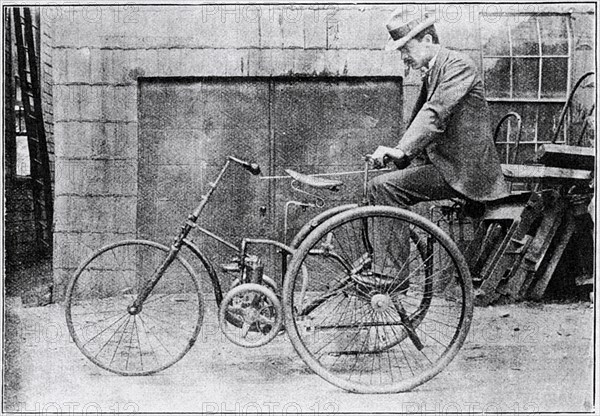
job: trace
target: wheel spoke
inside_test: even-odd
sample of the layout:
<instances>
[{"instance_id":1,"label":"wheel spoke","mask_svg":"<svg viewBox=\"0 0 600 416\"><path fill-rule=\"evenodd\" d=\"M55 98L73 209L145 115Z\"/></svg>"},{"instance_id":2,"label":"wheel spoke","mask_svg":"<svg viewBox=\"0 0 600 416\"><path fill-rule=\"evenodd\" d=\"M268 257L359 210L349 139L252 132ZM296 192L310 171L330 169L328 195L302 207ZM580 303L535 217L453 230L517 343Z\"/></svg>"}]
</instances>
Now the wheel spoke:
<instances>
[{"instance_id":1,"label":"wheel spoke","mask_svg":"<svg viewBox=\"0 0 600 416\"><path fill-rule=\"evenodd\" d=\"M428 221L408 211L387 207L359 207L343 212L315 229L299 246L292 260L285 283L284 309L296 323L289 328L291 340L299 354L315 372L334 384L349 390L368 393L406 391L439 373L456 352L466 337L469 321L464 319L472 313L470 277L464 259L450 238ZM400 230L410 236L409 242L395 254L395 231L388 231L385 251L376 236L380 229ZM373 245L373 257L364 256ZM341 261L332 261L335 252Z\"/></svg>"},{"instance_id":2,"label":"wheel spoke","mask_svg":"<svg viewBox=\"0 0 600 416\"><path fill-rule=\"evenodd\" d=\"M262 346L269 342L279 333L282 326L282 315L281 304L273 291L262 285L249 283L239 285L229 291L221 303L219 311L219 324L224 335L234 344L250 348ZM235 314L230 313L234 309Z\"/></svg>"},{"instance_id":3,"label":"wheel spoke","mask_svg":"<svg viewBox=\"0 0 600 416\"><path fill-rule=\"evenodd\" d=\"M184 356L194 343L199 332L203 314L203 303L195 272L179 255L168 265L152 293L138 310L130 309L147 279L164 264L170 249L157 243L139 240L129 240L107 246L97 251L79 270L70 283L66 301L67 324L77 346L87 358L102 368L120 374L135 375L150 374L171 366ZM77 334L94 331L87 339L81 339Z\"/></svg>"}]
</instances>

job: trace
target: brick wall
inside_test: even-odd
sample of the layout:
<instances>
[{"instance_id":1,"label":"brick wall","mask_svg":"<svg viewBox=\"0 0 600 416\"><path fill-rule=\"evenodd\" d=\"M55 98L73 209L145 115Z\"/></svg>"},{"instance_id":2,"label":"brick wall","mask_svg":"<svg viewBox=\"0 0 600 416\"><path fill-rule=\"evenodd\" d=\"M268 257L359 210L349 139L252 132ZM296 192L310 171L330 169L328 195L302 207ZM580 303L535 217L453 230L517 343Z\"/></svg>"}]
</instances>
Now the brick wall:
<instances>
[{"instance_id":1,"label":"brick wall","mask_svg":"<svg viewBox=\"0 0 600 416\"><path fill-rule=\"evenodd\" d=\"M6 184L5 193L6 197L5 210L5 223L6 265L8 270L26 263L30 263L32 259L37 256L37 249L35 225L33 211L33 199L30 178L14 178Z\"/></svg>"},{"instance_id":2,"label":"brick wall","mask_svg":"<svg viewBox=\"0 0 600 416\"><path fill-rule=\"evenodd\" d=\"M87 254L107 242L136 236L138 99L138 77L260 76L294 75L303 76L404 76L404 68L398 53L381 50L388 36L383 25L395 7L391 5L367 6L344 5L334 6L229 5L225 6L128 6L49 7L43 9L42 18L51 27L54 46L52 67L56 153L55 222L54 260L56 292L60 297L68 277ZM437 26L442 44L467 52L480 64L479 39L479 5L427 5L441 18ZM406 119L418 94L420 76L412 72L404 81Z\"/></svg>"}]
</instances>

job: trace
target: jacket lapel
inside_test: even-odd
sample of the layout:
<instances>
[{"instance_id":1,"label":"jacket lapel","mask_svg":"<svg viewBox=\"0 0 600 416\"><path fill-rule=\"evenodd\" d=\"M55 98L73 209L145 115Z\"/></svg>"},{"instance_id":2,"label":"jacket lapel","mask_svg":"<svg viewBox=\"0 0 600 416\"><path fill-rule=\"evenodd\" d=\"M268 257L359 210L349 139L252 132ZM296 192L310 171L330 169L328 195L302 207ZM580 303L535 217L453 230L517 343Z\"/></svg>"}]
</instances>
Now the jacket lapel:
<instances>
[{"instance_id":1,"label":"jacket lapel","mask_svg":"<svg viewBox=\"0 0 600 416\"><path fill-rule=\"evenodd\" d=\"M431 68L431 75L429 84L429 88L427 94L427 100L429 100L438 86L440 79L441 68L445 63L448 57L448 51L445 47L440 47L440 49L434 64L433 68Z\"/></svg>"},{"instance_id":2,"label":"jacket lapel","mask_svg":"<svg viewBox=\"0 0 600 416\"><path fill-rule=\"evenodd\" d=\"M421 89L418 97L413 109L410 120L408 124L409 125L411 124L420 110L427 100L428 96L428 92L427 87L425 82L423 82L421 86Z\"/></svg>"}]
</instances>

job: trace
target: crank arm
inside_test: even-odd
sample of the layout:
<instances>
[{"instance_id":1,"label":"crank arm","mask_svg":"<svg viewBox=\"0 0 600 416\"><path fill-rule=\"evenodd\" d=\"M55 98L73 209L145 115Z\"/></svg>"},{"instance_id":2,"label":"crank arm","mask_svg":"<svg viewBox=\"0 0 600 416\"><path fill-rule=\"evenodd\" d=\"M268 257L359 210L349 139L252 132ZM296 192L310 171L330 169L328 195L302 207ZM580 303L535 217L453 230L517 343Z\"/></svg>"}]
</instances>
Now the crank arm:
<instances>
[{"instance_id":1,"label":"crank arm","mask_svg":"<svg viewBox=\"0 0 600 416\"><path fill-rule=\"evenodd\" d=\"M405 328L408 336L418 350L421 351L424 347L411 322L405 310L400 302L396 300L393 303L397 311L400 316L402 324Z\"/></svg>"}]
</instances>

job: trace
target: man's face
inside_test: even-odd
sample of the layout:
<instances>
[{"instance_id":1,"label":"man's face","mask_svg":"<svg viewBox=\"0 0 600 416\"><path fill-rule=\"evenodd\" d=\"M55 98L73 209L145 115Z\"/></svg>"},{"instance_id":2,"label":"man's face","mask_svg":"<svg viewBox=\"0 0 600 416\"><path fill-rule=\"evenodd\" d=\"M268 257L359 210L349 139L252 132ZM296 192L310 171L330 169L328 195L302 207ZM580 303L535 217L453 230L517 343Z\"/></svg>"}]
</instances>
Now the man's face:
<instances>
[{"instance_id":1,"label":"man's face","mask_svg":"<svg viewBox=\"0 0 600 416\"><path fill-rule=\"evenodd\" d=\"M413 38L408 41L400 50L402 59L407 67L410 67L414 69L419 69L428 63L429 59L429 50L428 48L429 42L425 41L427 36L420 41Z\"/></svg>"}]
</instances>

